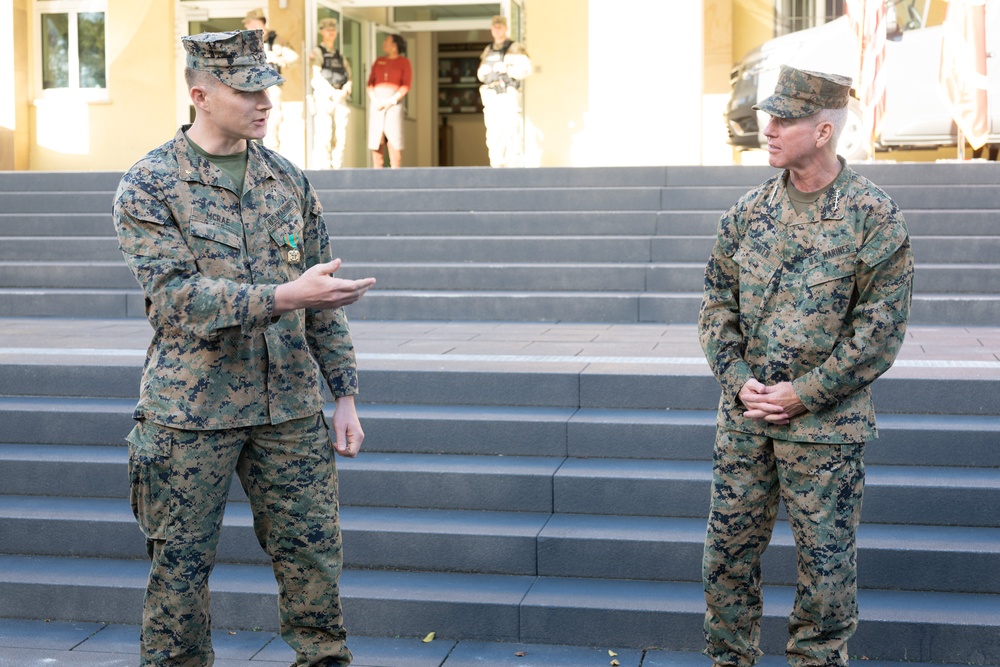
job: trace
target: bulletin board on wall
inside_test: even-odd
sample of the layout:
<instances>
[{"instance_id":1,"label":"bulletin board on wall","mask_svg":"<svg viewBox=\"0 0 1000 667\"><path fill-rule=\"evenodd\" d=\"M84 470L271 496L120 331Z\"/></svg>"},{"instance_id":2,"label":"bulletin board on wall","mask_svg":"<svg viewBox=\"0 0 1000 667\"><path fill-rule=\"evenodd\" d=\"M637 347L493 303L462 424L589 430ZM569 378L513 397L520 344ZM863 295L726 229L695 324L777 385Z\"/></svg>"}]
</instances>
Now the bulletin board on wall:
<instances>
[{"instance_id":1,"label":"bulletin board on wall","mask_svg":"<svg viewBox=\"0 0 1000 667\"><path fill-rule=\"evenodd\" d=\"M480 83L476 76L482 44L443 44L439 46L438 61L438 111L442 114L482 114L483 108L479 89Z\"/></svg>"}]
</instances>

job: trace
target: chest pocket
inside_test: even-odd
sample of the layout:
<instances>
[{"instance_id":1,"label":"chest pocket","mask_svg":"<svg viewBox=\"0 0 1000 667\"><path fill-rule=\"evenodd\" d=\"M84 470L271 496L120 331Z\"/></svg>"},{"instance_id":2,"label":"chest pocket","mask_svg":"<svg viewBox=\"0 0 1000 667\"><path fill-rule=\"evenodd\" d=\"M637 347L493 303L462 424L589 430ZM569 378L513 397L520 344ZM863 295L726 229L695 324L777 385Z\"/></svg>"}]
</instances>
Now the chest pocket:
<instances>
[{"instance_id":1,"label":"chest pocket","mask_svg":"<svg viewBox=\"0 0 1000 667\"><path fill-rule=\"evenodd\" d=\"M809 288L814 288L830 281L837 281L854 276L856 271L857 252L852 252L829 260L824 260L804 270L804 284Z\"/></svg>"},{"instance_id":2,"label":"chest pocket","mask_svg":"<svg viewBox=\"0 0 1000 667\"><path fill-rule=\"evenodd\" d=\"M191 219L189 226L189 245L194 255L199 272L208 277L240 280L244 279L242 255L243 240L241 231L225 224L204 219Z\"/></svg>"},{"instance_id":3,"label":"chest pocket","mask_svg":"<svg viewBox=\"0 0 1000 667\"><path fill-rule=\"evenodd\" d=\"M204 221L192 220L190 224L190 228L192 236L209 241L217 242L232 248L240 248L242 244L242 239L239 233L225 226Z\"/></svg>"},{"instance_id":4,"label":"chest pocket","mask_svg":"<svg viewBox=\"0 0 1000 667\"><path fill-rule=\"evenodd\" d=\"M770 285L780 265L779 258L765 248L752 247L747 245L739 247L733 256L733 260L739 267L739 296L741 324L746 332L753 329L753 323L757 321Z\"/></svg>"},{"instance_id":5,"label":"chest pocket","mask_svg":"<svg viewBox=\"0 0 1000 667\"><path fill-rule=\"evenodd\" d=\"M839 331L843 318L843 314L849 312L855 291L856 264L858 260L858 253L852 248L848 248L841 254L831 257L818 256L815 262L803 267L796 306L798 312L809 313L815 320L816 329L833 333Z\"/></svg>"}]
</instances>

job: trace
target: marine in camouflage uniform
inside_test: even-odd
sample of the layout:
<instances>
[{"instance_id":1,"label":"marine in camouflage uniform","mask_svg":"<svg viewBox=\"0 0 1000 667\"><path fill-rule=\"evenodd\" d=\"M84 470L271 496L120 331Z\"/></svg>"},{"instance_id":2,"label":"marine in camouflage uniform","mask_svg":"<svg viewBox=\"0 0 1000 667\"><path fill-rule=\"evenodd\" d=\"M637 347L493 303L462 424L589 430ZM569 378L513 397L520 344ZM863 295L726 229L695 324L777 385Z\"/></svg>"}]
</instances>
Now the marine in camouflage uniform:
<instances>
[{"instance_id":1,"label":"marine in camouflage uniform","mask_svg":"<svg viewBox=\"0 0 1000 667\"><path fill-rule=\"evenodd\" d=\"M145 535L151 566L142 619L141 656L142 665L212 665L208 579L214 565L222 518L234 471L250 499L257 539L270 556L279 590L279 619L282 637L297 651L296 665L348 665L352 657L346 646L338 586L342 562L335 452L354 457L364 439L352 400L358 389L354 349L342 306L358 300L375 280L338 280L320 202L303 173L282 156L252 141L266 133L267 88L282 78L265 60L259 31L237 31L184 37L188 81L197 115L194 124L183 126L172 140L149 153L125 174L117 191L113 211L120 248L144 292L147 317L154 329L134 416L138 423L128 437L131 506ZM323 380L336 400L334 448L324 415Z\"/></svg>"},{"instance_id":2,"label":"marine in camouflage uniform","mask_svg":"<svg viewBox=\"0 0 1000 667\"><path fill-rule=\"evenodd\" d=\"M902 343L910 306L913 263L907 229L901 211L882 190L846 166L834 149L845 116L824 111L846 107L851 79L782 67L775 94L758 105L773 117L767 128L771 165L785 169L742 197L720 220L718 236L706 270L704 297L699 318L700 342L722 388L715 448L710 513L703 560L706 653L716 664L750 667L762 656L759 646L762 603L760 558L769 543L780 499L785 503L797 550L797 585L786 653L790 666L848 664L846 643L857 627L856 542L864 480L863 445L877 436L870 384L890 367Z\"/></svg>"}]
</instances>

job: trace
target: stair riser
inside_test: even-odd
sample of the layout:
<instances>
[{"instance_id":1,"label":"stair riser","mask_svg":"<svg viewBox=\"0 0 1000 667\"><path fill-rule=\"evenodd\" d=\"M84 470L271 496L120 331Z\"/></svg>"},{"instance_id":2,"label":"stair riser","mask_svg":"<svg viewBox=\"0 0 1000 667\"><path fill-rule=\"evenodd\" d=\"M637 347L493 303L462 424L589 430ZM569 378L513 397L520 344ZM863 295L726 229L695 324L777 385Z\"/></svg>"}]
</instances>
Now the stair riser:
<instances>
[{"instance_id":1,"label":"stair riser","mask_svg":"<svg viewBox=\"0 0 1000 667\"><path fill-rule=\"evenodd\" d=\"M575 236L654 236L687 235L714 237L720 216L729 204L725 203L716 211L508 211L402 212L387 217L384 212L343 212L333 209L323 213L332 237L371 235L374 229L387 236L502 236L563 235L569 233ZM110 208L99 212L39 213L34 212L0 213L0 237L15 236L47 237L51 236L112 237L115 233ZM963 237L968 236L991 236L996 233L995 214L992 210L930 210L912 209L904 212L910 234L914 237L931 236ZM39 200L37 208L43 208L43 202Z\"/></svg>"},{"instance_id":2,"label":"stair riser","mask_svg":"<svg viewBox=\"0 0 1000 667\"><path fill-rule=\"evenodd\" d=\"M413 168L397 171L364 169L308 170L307 175L316 190L327 190L440 188L445 183L452 188L482 189L488 187L518 188L555 187L587 188L604 187L704 187L708 182L716 187L725 185L748 189L762 182L777 172L774 168L763 166L698 166L550 168L501 171L477 168ZM993 185L1000 180L1000 167L995 163L971 162L963 164L906 163L902 164L862 163L851 165L854 170L890 191L917 183L930 183L937 187L954 186ZM25 172L7 172L0 181L0 192L31 192L43 194L80 191L103 191L112 196L121 179L120 171L70 172Z\"/></svg>"},{"instance_id":3,"label":"stair riser","mask_svg":"<svg viewBox=\"0 0 1000 667\"><path fill-rule=\"evenodd\" d=\"M518 407L553 410L543 414L548 421L571 415L563 409L627 410L632 417L647 419L657 414L635 411L716 411L721 391L717 382L705 369L698 374L682 375L666 370L661 374L637 365L637 374L604 373L581 362L578 369L566 371L563 363L537 371L485 372L464 371L460 362L450 370L396 370L366 367L363 355L360 363L363 386L361 409L368 403L374 412L392 412L392 405L411 406L416 396L425 405ZM71 366L40 364L5 365L0 409L10 425L21 423L20 430L8 427L0 436L0 442L21 442L31 428L46 427L28 419L39 412L64 412L101 419L110 413L118 418L134 407L142 372L138 366ZM1000 415L1000 400L990 379L933 379L883 376L872 385L873 400L879 415L956 415L983 416L969 430L998 431L998 423L989 418ZM707 415L683 413L683 418L703 427ZM582 413L579 420L600 419L603 414ZM61 396L74 399L61 406L57 401ZM47 436L26 442L47 442ZM664 419L673 419L673 414L663 414Z\"/></svg>"},{"instance_id":4,"label":"stair riser","mask_svg":"<svg viewBox=\"0 0 1000 667\"><path fill-rule=\"evenodd\" d=\"M48 264L44 265L0 264L0 287L5 288L63 289L68 288L129 290L138 290L136 280L123 262L120 266L71 266L56 264Z\"/></svg>"},{"instance_id":5,"label":"stair riser","mask_svg":"<svg viewBox=\"0 0 1000 667\"><path fill-rule=\"evenodd\" d=\"M413 211L526 211L549 210L576 211L632 211L691 210L724 211L751 188L743 186L681 186L661 188L653 186L565 187L507 188L497 186L481 189L447 189L435 184L418 188L380 189L317 190L325 210L347 212L379 210L387 213ZM1000 196L991 185L943 186L892 185L884 188L904 212L911 209L939 209L945 201L951 209L994 210L1000 208ZM0 191L0 209L7 213L99 213L112 211L114 191L34 192Z\"/></svg>"},{"instance_id":6,"label":"stair riser","mask_svg":"<svg viewBox=\"0 0 1000 667\"><path fill-rule=\"evenodd\" d=\"M0 213L0 238L29 236L37 238L70 236L81 237L113 237L115 233L112 215L110 210L97 213L68 213L58 214L36 213Z\"/></svg>"},{"instance_id":7,"label":"stair riser","mask_svg":"<svg viewBox=\"0 0 1000 667\"><path fill-rule=\"evenodd\" d=\"M631 188L595 188L586 190L546 188L518 189L492 188L482 190L422 189L366 191L362 190L319 191L324 210L346 212L364 212L376 210L391 214L399 212L520 211L558 210L563 211L656 211L661 209L661 188L651 187ZM680 209L691 208L704 209L705 197L695 191L686 189L673 196L673 206Z\"/></svg>"},{"instance_id":8,"label":"stair riser","mask_svg":"<svg viewBox=\"0 0 1000 667\"><path fill-rule=\"evenodd\" d=\"M426 532L374 531L344 520L342 527L346 569L414 570L432 572L458 572L532 576L537 575L536 542L534 537L466 535ZM10 555L27 554L42 556L145 560L147 556L144 537L135 521L79 521L1 518L0 531L5 537L0 547L0 554ZM218 563L270 566L270 559L260 546L251 527L226 525L222 531L217 554Z\"/></svg>"},{"instance_id":9,"label":"stair riser","mask_svg":"<svg viewBox=\"0 0 1000 667\"><path fill-rule=\"evenodd\" d=\"M551 472L527 472L487 465L463 473L431 469L402 471L372 461L363 466L341 459L340 470L341 501L345 506L510 511L617 516L646 516L703 518L707 516L711 474L708 461L694 478L665 476L657 479L644 479L625 474L596 477L578 473ZM862 522L898 524L1000 527L1000 518L994 510L1000 501L1000 489L951 487L947 484L907 486L868 475L862 513ZM5 461L0 479L6 494L91 497L128 497L124 450L121 463L103 463L62 465L35 461ZM238 484L233 484L230 498L240 501L246 499Z\"/></svg>"},{"instance_id":10,"label":"stair riser","mask_svg":"<svg viewBox=\"0 0 1000 667\"><path fill-rule=\"evenodd\" d=\"M710 471L706 470L703 479L639 479L629 476L593 477L557 474L553 482L554 512L564 514L586 514L616 516L651 516L701 518L708 515L711 482ZM1000 515L994 510L1000 503L1000 489L966 488L952 488L945 484L938 486L901 486L884 482L870 474L866 480L861 522L895 524L1000 527Z\"/></svg>"},{"instance_id":11,"label":"stair riser","mask_svg":"<svg viewBox=\"0 0 1000 667\"><path fill-rule=\"evenodd\" d=\"M633 540L578 537L517 536L454 535L427 530L420 532L375 531L345 519L342 523L346 569L503 574L507 575L690 582L701 582L702 541L646 538ZM894 549L868 547L862 537L859 544L859 588L875 590L919 590L953 593L1000 594L1000 576L994 567L996 552L942 551L905 547ZM146 560L143 535L134 521L78 521L0 518L0 530L5 536L1 554ZM218 562L267 566L271 561L259 545L250 526L225 525L222 532L218 552ZM796 585L795 551L787 539L771 544L762 561L765 581L772 585Z\"/></svg>"},{"instance_id":12,"label":"stair riser","mask_svg":"<svg viewBox=\"0 0 1000 667\"><path fill-rule=\"evenodd\" d=\"M572 418L483 421L454 419L432 420L380 417L361 404L358 409L366 432L365 453L486 455L698 461L710 461L715 434L714 413L705 412L701 424L655 424L614 420L578 422ZM1000 468L1000 451L996 446L998 432L955 418L952 427L922 428L913 429L881 425L879 440L867 444L865 458L869 465L907 465ZM0 434L0 442L46 445L101 445L124 446L124 438L134 425L130 409L115 415L89 415L83 419L73 414L49 414L40 419L37 412L0 412L6 430Z\"/></svg>"},{"instance_id":13,"label":"stair riser","mask_svg":"<svg viewBox=\"0 0 1000 667\"><path fill-rule=\"evenodd\" d=\"M413 266L359 262L352 262L337 273L340 278L355 279L377 276L379 292L398 290L452 290L459 284L463 291L520 291L530 293L542 285L549 291L614 293L623 292L699 292L703 287L704 269L701 265L637 265L633 264L589 266L573 265L561 266L546 264L537 266L491 265L435 265ZM26 264L18 263L0 264L0 288L49 289L83 288L90 289L138 290L135 279L124 263L115 266L99 265ZM934 266L921 268L915 273L914 290L916 294L1000 294L1000 266L975 265L971 266Z\"/></svg>"},{"instance_id":14,"label":"stair riser","mask_svg":"<svg viewBox=\"0 0 1000 667\"><path fill-rule=\"evenodd\" d=\"M602 539L589 537L547 537L544 533L538 540L538 572L539 576L628 580L678 581L701 583L703 541ZM858 550L858 584L861 589L884 590L918 590L943 592L1000 593L1000 575L993 571L997 556L995 552L983 553L927 550L916 548L885 549L868 547L861 538ZM763 577L768 584L794 586L796 582L796 557L794 548L787 540L780 544L772 542L762 559Z\"/></svg>"}]
</instances>

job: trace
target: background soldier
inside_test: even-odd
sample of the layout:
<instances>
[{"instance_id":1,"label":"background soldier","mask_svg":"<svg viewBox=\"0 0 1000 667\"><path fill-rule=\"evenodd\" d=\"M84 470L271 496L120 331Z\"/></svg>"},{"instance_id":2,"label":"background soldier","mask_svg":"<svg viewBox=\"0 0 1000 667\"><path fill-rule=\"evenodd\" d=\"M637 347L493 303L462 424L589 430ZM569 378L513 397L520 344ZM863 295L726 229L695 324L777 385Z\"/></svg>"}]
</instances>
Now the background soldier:
<instances>
[{"instance_id":1,"label":"background soldier","mask_svg":"<svg viewBox=\"0 0 1000 667\"><path fill-rule=\"evenodd\" d=\"M337 48L338 21L333 18L325 18L320 21L321 42L310 54L312 69L311 83L313 94L315 116L314 125L314 169L340 169L343 165L347 126L350 113L347 101L351 93L352 86L350 65Z\"/></svg>"},{"instance_id":2,"label":"background soldier","mask_svg":"<svg viewBox=\"0 0 1000 667\"><path fill-rule=\"evenodd\" d=\"M249 11L243 21L244 27L249 30L262 30L264 35L263 39L267 62L273 65L280 75L282 68L298 60L298 54L278 39L276 32L267 29L266 24L267 19L262 8ZM283 120L282 97L282 85L278 84L271 87L269 91L272 107L270 114L269 129L263 140L265 145L274 150L280 150L280 128Z\"/></svg>"},{"instance_id":3,"label":"background soldier","mask_svg":"<svg viewBox=\"0 0 1000 667\"><path fill-rule=\"evenodd\" d=\"M266 60L259 30L184 36L187 64L185 77L196 112L194 124L183 126L171 141L150 152L123 176L112 210L120 247L146 298L146 315L154 330L134 417L139 422L128 436L132 509L144 534L151 563L141 630L141 665L212 665L208 578L213 568L225 504L235 470L250 501L257 539L270 556L278 583L281 635L297 653L297 665L347 665L351 657L346 646L338 586L342 560L334 448L341 455L355 457L364 439L352 398L358 389L354 349L342 306L358 301L375 280L348 281L333 277L341 261L332 259L320 201L303 173L284 157L252 141L264 137L270 104L266 89L283 79ZM335 397L334 447L323 414L323 380Z\"/></svg>"},{"instance_id":4,"label":"background soldier","mask_svg":"<svg viewBox=\"0 0 1000 667\"><path fill-rule=\"evenodd\" d=\"M344 166L344 148L347 141L347 121L351 114L346 101L351 95L351 66L337 48L337 19L327 18L319 22L321 41L309 55L309 59L312 63L312 85L316 116L313 125L313 157L316 169L339 169Z\"/></svg>"},{"instance_id":5,"label":"background soldier","mask_svg":"<svg viewBox=\"0 0 1000 667\"><path fill-rule=\"evenodd\" d=\"M476 77L484 84L480 88L484 109L484 120L486 127L486 141L491 167L510 167L521 166L523 148L521 106L521 87L523 79L531 73L531 65L528 55L521 44L508 39L507 17L497 15L493 17L491 25L492 43L485 48L481 55Z\"/></svg>"},{"instance_id":6,"label":"background soldier","mask_svg":"<svg viewBox=\"0 0 1000 667\"><path fill-rule=\"evenodd\" d=\"M786 652L789 665L848 665L847 641L857 627L856 537L864 480L863 445L877 435L869 385L890 367L902 343L910 306L913 263L906 224L898 207L882 190L850 169L834 148L846 121L850 78L782 67L775 93L755 106L773 116L766 127L770 165L784 170L742 197L720 220L718 236L707 267L699 325L700 342L722 389L715 449L711 506L702 567L707 607L705 623L706 653L718 665L749 667L759 659L759 624L762 613L760 558L769 542L780 498L785 503L797 550L798 581Z\"/></svg>"}]
</instances>

